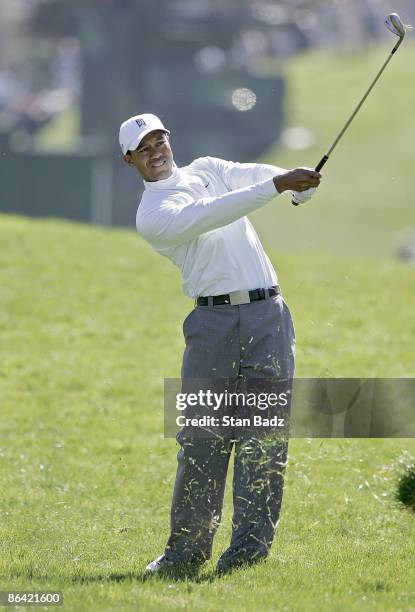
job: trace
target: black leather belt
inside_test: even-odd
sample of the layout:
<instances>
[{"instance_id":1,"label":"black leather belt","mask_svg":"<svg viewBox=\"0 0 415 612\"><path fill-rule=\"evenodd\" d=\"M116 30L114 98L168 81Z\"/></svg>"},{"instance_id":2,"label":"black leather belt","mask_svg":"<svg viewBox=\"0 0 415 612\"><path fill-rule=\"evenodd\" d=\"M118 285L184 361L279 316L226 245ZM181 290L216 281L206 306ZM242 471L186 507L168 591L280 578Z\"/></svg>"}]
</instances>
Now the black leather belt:
<instances>
[{"instance_id":1,"label":"black leather belt","mask_svg":"<svg viewBox=\"0 0 415 612\"><path fill-rule=\"evenodd\" d=\"M205 296L201 296L197 298L197 306L205 306L209 305L209 300L211 300L213 306L226 304L237 305L249 303L253 301L266 299L266 290L262 288L249 291L238 291L227 294L209 297ZM270 297L275 296L280 294L280 290L279 286L273 286L268 289L269 295Z\"/></svg>"}]
</instances>

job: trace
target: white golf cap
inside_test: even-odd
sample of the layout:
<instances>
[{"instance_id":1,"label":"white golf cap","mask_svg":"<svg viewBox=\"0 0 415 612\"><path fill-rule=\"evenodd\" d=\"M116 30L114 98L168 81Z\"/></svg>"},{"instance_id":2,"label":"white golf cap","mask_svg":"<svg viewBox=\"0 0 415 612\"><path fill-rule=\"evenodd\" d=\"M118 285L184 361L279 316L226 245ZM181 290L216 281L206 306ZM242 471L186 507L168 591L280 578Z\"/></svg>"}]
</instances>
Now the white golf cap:
<instances>
[{"instance_id":1,"label":"white golf cap","mask_svg":"<svg viewBox=\"0 0 415 612\"><path fill-rule=\"evenodd\" d=\"M137 115L130 118L121 125L119 135L119 141L123 154L126 154L128 150L134 151L145 136L151 132L157 130L161 130L170 135L170 131L166 129L160 119L155 114L144 113L146 114Z\"/></svg>"}]
</instances>

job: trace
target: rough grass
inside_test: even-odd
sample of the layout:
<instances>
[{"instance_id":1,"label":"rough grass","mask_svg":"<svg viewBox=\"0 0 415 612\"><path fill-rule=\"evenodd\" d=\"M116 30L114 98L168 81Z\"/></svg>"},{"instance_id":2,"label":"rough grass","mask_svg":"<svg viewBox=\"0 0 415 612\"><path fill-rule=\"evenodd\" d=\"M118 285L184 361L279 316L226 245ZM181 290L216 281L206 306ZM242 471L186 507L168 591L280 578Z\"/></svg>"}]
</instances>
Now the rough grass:
<instances>
[{"instance_id":1,"label":"rough grass","mask_svg":"<svg viewBox=\"0 0 415 612\"><path fill-rule=\"evenodd\" d=\"M268 564L219 579L213 575L214 561L228 543L231 507L229 495L213 558L197 581L140 581L145 564L162 551L168 532L169 509L175 470L175 442L163 439L162 399L163 377L178 376L183 343L180 322L192 305L181 295L178 274L131 231L112 231L60 222L33 221L4 216L0 218L1 365L0 462L1 503L0 589L63 589L67 610L168 610L174 608L194 610L276 610L407 610L415 608L413 515L400 509L394 497L399 472L414 461L414 440L292 440L282 520ZM320 254L271 253L286 298L293 312L298 332L298 375L365 376L413 376L413 270L386 259L345 260Z\"/></svg>"},{"instance_id":2,"label":"rough grass","mask_svg":"<svg viewBox=\"0 0 415 612\"><path fill-rule=\"evenodd\" d=\"M66 610L285 610L294 611L415 610L414 515L400 507L395 498L399 476L415 462L414 440L292 440L281 523L268 563L218 580L213 573L215 560L228 543L231 510L230 496L226 499L224 519L215 544L214 557L197 581L141 581L144 565L161 552L167 538L170 500L175 470L175 442L163 439L163 377L178 377L183 344L180 323L192 305L181 295L178 272L129 231L111 231L65 223L32 221L2 216L0 220L0 514L0 589L63 590ZM412 191L414 134L412 82L414 49L406 42L326 168L321 192L311 205L296 209L280 198L253 216L275 264L296 324L298 376L414 377L413 270L394 258L402 229L415 227ZM332 140L385 57L387 48L354 57L334 57L324 53L297 57L288 67L290 95L286 113L290 124L311 126L316 136L315 147L302 153L274 149L266 159L283 166L315 164Z\"/></svg>"}]
</instances>

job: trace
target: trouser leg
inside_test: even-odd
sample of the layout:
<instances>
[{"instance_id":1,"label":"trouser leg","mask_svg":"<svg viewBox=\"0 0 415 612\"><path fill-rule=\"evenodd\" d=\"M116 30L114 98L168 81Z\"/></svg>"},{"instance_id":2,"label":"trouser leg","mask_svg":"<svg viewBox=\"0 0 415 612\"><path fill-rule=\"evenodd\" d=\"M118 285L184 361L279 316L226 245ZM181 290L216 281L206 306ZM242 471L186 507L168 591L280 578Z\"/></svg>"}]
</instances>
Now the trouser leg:
<instances>
[{"instance_id":1,"label":"trouser leg","mask_svg":"<svg viewBox=\"0 0 415 612\"><path fill-rule=\"evenodd\" d=\"M165 553L167 557L181 561L195 561L209 559L211 554L213 539L220 521L222 509L226 477L232 446L231 441L221 438L186 438L182 439L178 436L181 447L178 453L178 465L173 497L171 515L171 534L167 544Z\"/></svg>"},{"instance_id":2,"label":"trouser leg","mask_svg":"<svg viewBox=\"0 0 415 612\"><path fill-rule=\"evenodd\" d=\"M178 434L177 439L181 447L178 453L178 464L171 511L171 534L168 541L165 554L169 558L180 560L202 560L211 556L212 544L221 516L226 477L232 446L231 440L223 436L202 438L192 434L189 430L184 429ZM239 317L235 309L220 308L216 309L195 308L187 318L183 327L186 344L182 367L182 390L188 392L197 392L199 387L214 388L223 384L215 378L236 376L239 365Z\"/></svg>"},{"instance_id":3,"label":"trouser leg","mask_svg":"<svg viewBox=\"0 0 415 612\"><path fill-rule=\"evenodd\" d=\"M235 454L233 492L234 513L233 518L233 530L230 546L224 557L228 559L254 560L258 558L266 557L273 541L274 535L279 519L283 495L284 473L287 462L287 453L288 445L287 441L277 440L272 436L255 436L237 440L235 444Z\"/></svg>"},{"instance_id":4,"label":"trouser leg","mask_svg":"<svg viewBox=\"0 0 415 612\"><path fill-rule=\"evenodd\" d=\"M287 464L288 440L280 437L279 432L272 429L264 430L240 432L235 443L235 456L233 490L234 511L232 536L230 546L222 556L219 563L220 567L232 566L245 561L253 561L266 557L272 544L282 505L285 469ZM243 377L249 382L253 380L259 381L263 378L288 381L289 389L294 373L295 362L294 353L294 329L288 308L282 298L276 298L245 309L241 317L242 356L241 369Z\"/></svg>"}]
</instances>

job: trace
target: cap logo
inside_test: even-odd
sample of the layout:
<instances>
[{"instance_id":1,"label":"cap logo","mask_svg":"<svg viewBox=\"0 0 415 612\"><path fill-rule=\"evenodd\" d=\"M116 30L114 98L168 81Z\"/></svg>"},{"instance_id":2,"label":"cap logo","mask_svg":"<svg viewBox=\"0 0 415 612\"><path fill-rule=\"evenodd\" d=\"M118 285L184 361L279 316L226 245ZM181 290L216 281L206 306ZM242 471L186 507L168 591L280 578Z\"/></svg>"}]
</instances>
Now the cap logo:
<instances>
[{"instance_id":1,"label":"cap logo","mask_svg":"<svg viewBox=\"0 0 415 612\"><path fill-rule=\"evenodd\" d=\"M136 120L136 122L139 128L141 128L141 127L146 125L146 124L145 120L140 118L141 119Z\"/></svg>"}]
</instances>

